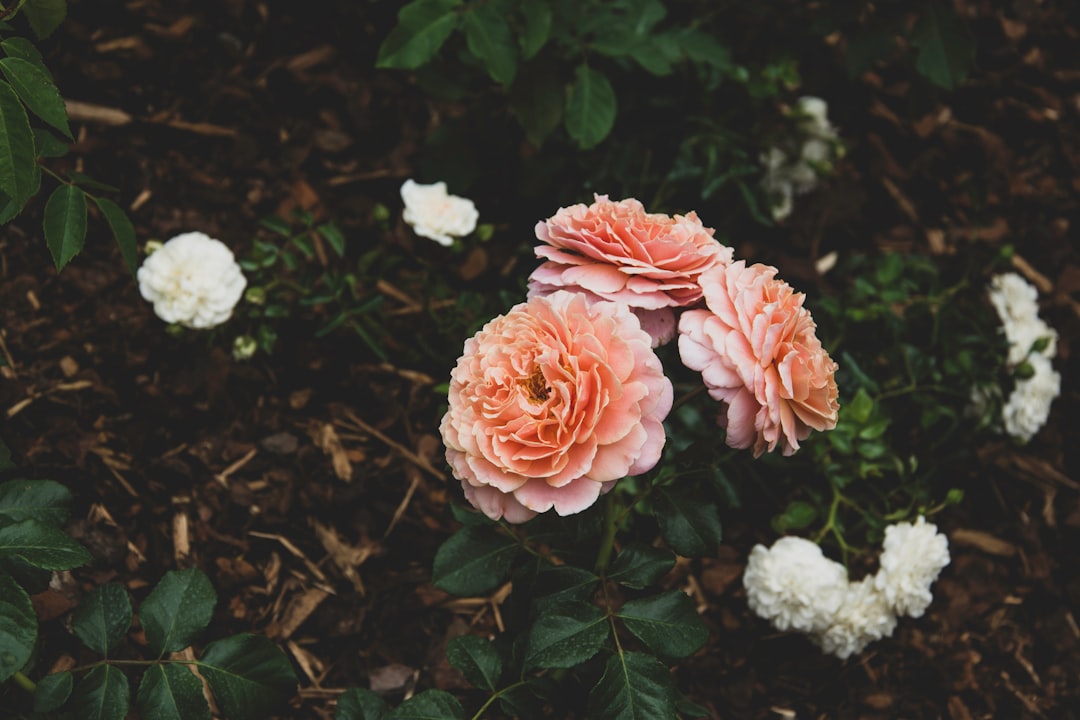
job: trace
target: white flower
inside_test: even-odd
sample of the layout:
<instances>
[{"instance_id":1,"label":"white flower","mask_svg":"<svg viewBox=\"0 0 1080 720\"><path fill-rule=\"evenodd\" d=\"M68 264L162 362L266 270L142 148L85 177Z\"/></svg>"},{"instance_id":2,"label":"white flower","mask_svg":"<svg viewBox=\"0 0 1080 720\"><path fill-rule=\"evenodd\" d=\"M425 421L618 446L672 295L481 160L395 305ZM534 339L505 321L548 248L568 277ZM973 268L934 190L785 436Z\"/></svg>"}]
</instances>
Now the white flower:
<instances>
[{"instance_id":1,"label":"white flower","mask_svg":"<svg viewBox=\"0 0 1080 720\"><path fill-rule=\"evenodd\" d=\"M405 206L403 217L418 235L434 240L444 246L452 245L454 237L462 237L474 231L479 216L474 204L471 200L448 194L446 184L442 182L426 185L417 183L410 179L402 185L400 192Z\"/></svg>"},{"instance_id":2,"label":"white flower","mask_svg":"<svg viewBox=\"0 0 1080 720\"><path fill-rule=\"evenodd\" d=\"M799 99L790 114L796 119L796 134L761 155L759 160L765 172L761 183L769 199L771 212L775 220L781 220L789 215L792 209L794 196L811 192L819 183L819 173L829 172L838 153L837 131L827 119L827 105L823 99L808 96Z\"/></svg>"},{"instance_id":3,"label":"white flower","mask_svg":"<svg viewBox=\"0 0 1080 720\"><path fill-rule=\"evenodd\" d=\"M897 619L885 598L875 587L874 577L870 576L858 582L849 583L842 602L829 627L822 631L811 635L811 639L825 652L843 659L860 652L871 642L891 635L896 627Z\"/></svg>"},{"instance_id":4,"label":"white flower","mask_svg":"<svg viewBox=\"0 0 1080 720\"><path fill-rule=\"evenodd\" d=\"M234 340L232 350L232 355L235 360L240 361L244 361L253 357L258 347L255 339L249 335L239 335Z\"/></svg>"},{"instance_id":5,"label":"white flower","mask_svg":"<svg viewBox=\"0 0 1080 720\"><path fill-rule=\"evenodd\" d=\"M750 608L759 616L769 620L779 631L794 630L809 633L821 632L829 627L844 598L848 583L846 568L840 564L825 557L817 544L801 538L791 536L778 539L770 549L758 544L751 551L743 579Z\"/></svg>"},{"instance_id":6,"label":"white flower","mask_svg":"<svg viewBox=\"0 0 1080 720\"><path fill-rule=\"evenodd\" d=\"M801 125L805 132L813 137L831 139L836 137L836 132L827 117L827 111L828 107L826 101L820 98L812 96L802 96L796 102L796 112L804 116Z\"/></svg>"},{"instance_id":7,"label":"white flower","mask_svg":"<svg viewBox=\"0 0 1080 720\"><path fill-rule=\"evenodd\" d=\"M163 321L197 329L211 328L228 320L246 285L246 280L229 247L199 231L179 235L171 239L146 258L136 274L142 298L153 303L154 311Z\"/></svg>"},{"instance_id":8,"label":"white flower","mask_svg":"<svg viewBox=\"0 0 1080 720\"><path fill-rule=\"evenodd\" d=\"M933 599L929 588L950 561L947 537L937 532L936 525L927 523L921 515L914 524L905 522L892 525L886 528L883 550L880 560L880 570L874 578L875 587L896 614L920 618Z\"/></svg>"},{"instance_id":9,"label":"white flower","mask_svg":"<svg viewBox=\"0 0 1080 720\"><path fill-rule=\"evenodd\" d=\"M1060 374L1053 369L1049 358L1039 353L1032 353L1026 361L1035 373L1030 378L1017 380L1013 391L1002 409L1002 420L1007 434L1023 443L1027 443L1045 423L1049 415L1052 402L1060 393Z\"/></svg>"}]
</instances>

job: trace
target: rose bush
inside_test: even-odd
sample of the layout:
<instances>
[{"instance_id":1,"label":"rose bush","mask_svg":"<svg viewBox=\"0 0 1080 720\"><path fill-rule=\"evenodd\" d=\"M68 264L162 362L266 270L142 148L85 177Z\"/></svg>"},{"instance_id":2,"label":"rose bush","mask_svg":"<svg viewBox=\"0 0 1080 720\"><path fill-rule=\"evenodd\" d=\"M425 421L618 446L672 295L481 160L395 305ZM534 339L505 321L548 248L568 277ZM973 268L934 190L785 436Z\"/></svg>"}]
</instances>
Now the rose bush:
<instances>
[{"instance_id":1,"label":"rose bush","mask_svg":"<svg viewBox=\"0 0 1080 720\"><path fill-rule=\"evenodd\" d=\"M584 294L559 291L545 297L535 297L487 323L465 346L450 379L449 408L440 425L449 464L461 482L467 499L489 517L519 523L552 508L561 516L586 510L619 479L650 470L659 459L666 438L662 423L672 404L674 390L638 321L626 306L610 302L589 302Z\"/></svg>"}]
</instances>

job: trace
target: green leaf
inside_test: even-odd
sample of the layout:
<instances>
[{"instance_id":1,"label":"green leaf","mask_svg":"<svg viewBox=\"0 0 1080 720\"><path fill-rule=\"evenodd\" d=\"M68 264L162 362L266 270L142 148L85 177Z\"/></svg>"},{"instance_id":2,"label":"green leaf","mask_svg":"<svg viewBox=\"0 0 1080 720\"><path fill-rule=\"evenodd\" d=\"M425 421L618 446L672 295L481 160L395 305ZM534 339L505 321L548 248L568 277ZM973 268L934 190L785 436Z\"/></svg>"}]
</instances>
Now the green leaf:
<instances>
[{"instance_id":1,"label":"green leaf","mask_svg":"<svg viewBox=\"0 0 1080 720\"><path fill-rule=\"evenodd\" d=\"M70 491L62 484L49 480L16 479L0 484L0 521L5 520L16 522L31 519L54 525L61 525L68 520L72 498Z\"/></svg>"},{"instance_id":2,"label":"green leaf","mask_svg":"<svg viewBox=\"0 0 1080 720\"><path fill-rule=\"evenodd\" d=\"M67 171L68 179L73 183L84 189L112 193L118 193L119 189L112 185L99 181L92 177L84 173L72 170Z\"/></svg>"},{"instance_id":3,"label":"green leaf","mask_svg":"<svg viewBox=\"0 0 1080 720\"><path fill-rule=\"evenodd\" d=\"M0 682L5 681L22 668L31 657L37 638L37 619L29 597L23 589L8 575L0 573Z\"/></svg>"},{"instance_id":4,"label":"green leaf","mask_svg":"<svg viewBox=\"0 0 1080 720\"><path fill-rule=\"evenodd\" d=\"M504 86L510 86L517 71L517 53L515 44L505 17L493 4L489 3L471 7L464 15L464 29L469 50L477 57L483 61L492 79Z\"/></svg>"},{"instance_id":5,"label":"green leaf","mask_svg":"<svg viewBox=\"0 0 1080 720\"><path fill-rule=\"evenodd\" d=\"M132 606L126 589L118 583L109 583L94 588L84 599L72 615L72 630L88 648L103 656L108 657L110 653L126 635L132 623Z\"/></svg>"},{"instance_id":6,"label":"green leaf","mask_svg":"<svg viewBox=\"0 0 1080 720\"><path fill-rule=\"evenodd\" d=\"M584 662L595 655L609 636L610 628L606 613L594 605L582 603L565 603L549 609L538 618L528 632L523 666L526 671L538 668L569 668Z\"/></svg>"},{"instance_id":7,"label":"green leaf","mask_svg":"<svg viewBox=\"0 0 1080 720\"><path fill-rule=\"evenodd\" d=\"M15 467L15 466L11 459L11 452L8 446L0 439L0 470L7 470Z\"/></svg>"},{"instance_id":8,"label":"green leaf","mask_svg":"<svg viewBox=\"0 0 1080 720\"><path fill-rule=\"evenodd\" d=\"M865 424L868 420L873 410L874 401L868 394L865 389L860 388L851 402L847 407L844 419L849 420L859 425Z\"/></svg>"},{"instance_id":9,"label":"green leaf","mask_svg":"<svg viewBox=\"0 0 1080 720\"><path fill-rule=\"evenodd\" d=\"M12 555L21 558L32 565L49 570L67 570L88 563L92 558L88 551L71 538L61 529L35 519L29 519L0 528L0 555Z\"/></svg>"},{"instance_id":10,"label":"green leaf","mask_svg":"<svg viewBox=\"0 0 1080 720\"><path fill-rule=\"evenodd\" d=\"M219 706L230 720L264 720L296 692L297 678L289 660L273 642L261 635L242 634L211 642L205 649L198 665L200 673L208 682Z\"/></svg>"},{"instance_id":11,"label":"green leaf","mask_svg":"<svg viewBox=\"0 0 1080 720\"><path fill-rule=\"evenodd\" d=\"M65 156L69 151L69 145L64 141L55 136L53 132L46 128L33 128L32 132L35 146L35 152L37 157L53 158Z\"/></svg>"},{"instance_id":12,"label":"green leaf","mask_svg":"<svg viewBox=\"0 0 1080 720\"><path fill-rule=\"evenodd\" d=\"M196 568L167 572L139 607L139 616L150 649L160 656L166 653L179 651L189 646L195 638L210 622L217 599L216 593L205 573Z\"/></svg>"},{"instance_id":13,"label":"green leaf","mask_svg":"<svg viewBox=\"0 0 1080 720\"><path fill-rule=\"evenodd\" d=\"M67 0L28 0L21 10L26 16L32 29L39 39L49 36L63 22L67 12Z\"/></svg>"},{"instance_id":14,"label":"green leaf","mask_svg":"<svg viewBox=\"0 0 1080 720\"><path fill-rule=\"evenodd\" d=\"M590 571L570 565L553 567L545 567L538 572L530 592L532 599L532 610L537 614L541 614L556 604L574 601L584 601L589 599L601 580Z\"/></svg>"},{"instance_id":15,"label":"green leaf","mask_svg":"<svg viewBox=\"0 0 1080 720\"><path fill-rule=\"evenodd\" d=\"M25 59L14 57L0 58L0 70L27 107L45 122L58 130L68 137L72 138L64 102L50 75L42 67Z\"/></svg>"},{"instance_id":16,"label":"green leaf","mask_svg":"<svg viewBox=\"0 0 1080 720\"><path fill-rule=\"evenodd\" d=\"M137 240L134 225L123 210L113 201L103 198L93 197L94 201L109 226L123 258L130 272L134 275L139 267Z\"/></svg>"},{"instance_id":17,"label":"green leaf","mask_svg":"<svg viewBox=\"0 0 1080 720\"><path fill-rule=\"evenodd\" d=\"M680 658L688 656L704 646L708 638L708 630L696 611L694 604L682 590L674 589L658 595L627 601L617 613L629 630L656 654L670 658Z\"/></svg>"},{"instance_id":18,"label":"green leaf","mask_svg":"<svg viewBox=\"0 0 1080 720\"><path fill-rule=\"evenodd\" d=\"M548 0L522 0L520 7L524 22L524 27L519 37L522 60L528 60L537 54L547 42L551 32L553 15L551 6Z\"/></svg>"},{"instance_id":19,"label":"green leaf","mask_svg":"<svg viewBox=\"0 0 1080 720\"><path fill-rule=\"evenodd\" d=\"M441 47L458 24L459 16L455 11L461 0L415 0L398 11L398 24L384 41L379 49L375 67L382 68L414 69L429 61Z\"/></svg>"},{"instance_id":20,"label":"green leaf","mask_svg":"<svg viewBox=\"0 0 1080 720\"><path fill-rule=\"evenodd\" d=\"M46 241L54 260L57 271L61 270L71 259L81 251L85 241L87 226L87 205L85 191L70 185L61 185L52 194L46 204L43 224Z\"/></svg>"},{"instance_id":21,"label":"green leaf","mask_svg":"<svg viewBox=\"0 0 1080 720\"><path fill-rule=\"evenodd\" d=\"M911 42L918 50L916 61L916 70L933 83L947 90L952 90L966 78L975 58L975 43L968 28L951 7L944 3L928 2L912 30Z\"/></svg>"},{"instance_id":22,"label":"green leaf","mask_svg":"<svg viewBox=\"0 0 1080 720\"><path fill-rule=\"evenodd\" d=\"M69 670L47 676L38 681L34 694L33 708L35 712L42 713L52 712L64 704L71 694L74 683L73 675Z\"/></svg>"},{"instance_id":23,"label":"green leaf","mask_svg":"<svg viewBox=\"0 0 1080 720\"><path fill-rule=\"evenodd\" d=\"M390 716L390 710L382 698L369 689L353 688L348 690L338 698L333 720L387 720Z\"/></svg>"},{"instance_id":24,"label":"green leaf","mask_svg":"<svg viewBox=\"0 0 1080 720\"><path fill-rule=\"evenodd\" d=\"M641 589L653 584L669 572L674 567L676 559L670 550L633 542L623 548L612 563L607 576L610 579L632 588Z\"/></svg>"},{"instance_id":25,"label":"green leaf","mask_svg":"<svg viewBox=\"0 0 1080 720\"><path fill-rule=\"evenodd\" d=\"M129 682L126 676L118 667L106 664L98 666L89 671L76 686L69 703L68 708L81 720L123 720L128 713L130 702Z\"/></svg>"},{"instance_id":26,"label":"green leaf","mask_svg":"<svg viewBox=\"0 0 1080 720\"><path fill-rule=\"evenodd\" d=\"M345 245L346 241L344 236L340 229L335 225L331 223L328 223L317 226L316 230L330 245L338 257L343 257L345 253Z\"/></svg>"},{"instance_id":27,"label":"green leaf","mask_svg":"<svg viewBox=\"0 0 1080 720\"><path fill-rule=\"evenodd\" d=\"M156 720L211 720L211 715L209 706L203 693L203 687L201 682L186 665L177 663L152 665L143 675L136 696L136 703L141 717Z\"/></svg>"},{"instance_id":28,"label":"green leaf","mask_svg":"<svg viewBox=\"0 0 1080 720\"><path fill-rule=\"evenodd\" d=\"M448 644L446 652L448 661L456 668L476 687L494 691L502 671L502 658L489 640L473 635L463 635L452 639Z\"/></svg>"},{"instance_id":29,"label":"green leaf","mask_svg":"<svg viewBox=\"0 0 1080 720\"><path fill-rule=\"evenodd\" d=\"M592 720L676 720L675 707L675 694L670 674L666 666L654 657L643 653L627 652L614 654L607 662L603 676L590 694L588 717Z\"/></svg>"},{"instance_id":30,"label":"green leaf","mask_svg":"<svg viewBox=\"0 0 1080 720\"><path fill-rule=\"evenodd\" d=\"M486 527L464 527L449 538L439 547L434 559L432 581L436 586L450 593L461 596L475 596L492 589L506 578L512 561L519 549L516 540Z\"/></svg>"},{"instance_id":31,"label":"green leaf","mask_svg":"<svg viewBox=\"0 0 1080 720\"><path fill-rule=\"evenodd\" d=\"M19 37L11 37L0 42L0 47L6 56L12 58L19 58L30 62L44 69L44 61L43 57L36 47L33 42L25 38Z\"/></svg>"},{"instance_id":32,"label":"green leaf","mask_svg":"<svg viewBox=\"0 0 1080 720\"><path fill-rule=\"evenodd\" d=\"M711 499L703 499L680 488L660 488L654 502L654 511L659 524L662 536L675 552L686 557L698 557L715 553L722 538L722 531L718 508Z\"/></svg>"},{"instance_id":33,"label":"green leaf","mask_svg":"<svg viewBox=\"0 0 1080 720\"><path fill-rule=\"evenodd\" d=\"M565 121L567 131L583 150L596 145L608 135L613 127L616 115L616 98L612 86L604 75L585 64L580 64L576 71L576 77L566 102Z\"/></svg>"},{"instance_id":34,"label":"green leaf","mask_svg":"<svg viewBox=\"0 0 1080 720\"><path fill-rule=\"evenodd\" d=\"M5 82L0 82L0 189L17 208L15 215L35 192L35 180L34 175L36 168L34 140L27 116L22 104L14 90Z\"/></svg>"},{"instance_id":35,"label":"green leaf","mask_svg":"<svg viewBox=\"0 0 1080 720\"><path fill-rule=\"evenodd\" d=\"M388 716L394 720L463 720L464 712L459 702L453 696L446 692L437 690L426 690L405 701Z\"/></svg>"},{"instance_id":36,"label":"green leaf","mask_svg":"<svg viewBox=\"0 0 1080 720\"><path fill-rule=\"evenodd\" d=\"M290 237L292 234L292 227L289 222L275 215L270 215L259 220L259 225L275 233L284 237Z\"/></svg>"},{"instance_id":37,"label":"green leaf","mask_svg":"<svg viewBox=\"0 0 1080 720\"><path fill-rule=\"evenodd\" d=\"M816 507L808 502L796 500L789 503L783 514L778 517L774 525L781 532L804 529L814 522L818 514Z\"/></svg>"},{"instance_id":38,"label":"green leaf","mask_svg":"<svg viewBox=\"0 0 1080 720\"><path fill-rule=\"evenodd\" d=\"M565 90L563 84L555 74L550 66L544 65L528 64L523 67L509 93L510 105L529 142L537 148L541 147L548 135L557 128L562 120L565 101Z\"/></svg>"}]
</instances>

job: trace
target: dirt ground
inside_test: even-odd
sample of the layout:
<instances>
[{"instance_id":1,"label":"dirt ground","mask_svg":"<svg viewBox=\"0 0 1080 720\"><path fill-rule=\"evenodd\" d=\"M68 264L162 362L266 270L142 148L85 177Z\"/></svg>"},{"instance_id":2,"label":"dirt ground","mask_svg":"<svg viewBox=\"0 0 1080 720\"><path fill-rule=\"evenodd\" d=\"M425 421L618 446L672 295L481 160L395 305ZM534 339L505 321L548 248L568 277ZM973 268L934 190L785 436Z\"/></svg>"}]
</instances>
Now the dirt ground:
<instances>
[{"instance_id":1,"label":"dirt ground","mask_svg":"<svg viewBox=\"0 0 1080 720\"><path fill-rule=\"evenodd\" d=\"M478 696L442 658L449 637L493 623L491 604L456 601L430 585L431 558L454 527L445 506L460 493L443 465L434 383L445 382L450 366L401 367L373 360L356 340L300 341L308 328L286 326L279 353L240 365L218 346L167 335L102 231L92 231L85 251L57 276L40 235L40 206L0 233L0 330L10 364L0 379L1 432L27 475L66 483L78 498L73 533L96 557L64 589L35 596L47 655L67 662L81 652L60 619L95 584L119 580L137 597L169 569L198 566L211 575L220 599L211 632L265 631L293 658L302 683L287 718L326 718L343 687L373 687L395 701L408 692L435 686L458 693L469 704ZM972 2L980 68L965 87L924 107L909 107L904 83L870 73L856 81L824 80L821 91L851 150L836 180L799 210L788 227L745 242L740 254L805 267L824 252L876 245L897 251L949 253L966 242L1014 243L1028 277L1042 283L1044 315L1061 333L1057 363L1064 385L1048 425L1029 446L972 448L969 472L954 480L967 499L938 517L954 558L934 588L935 601L923 618L902 620L895 634L847 662L824 656L802 637L774 632L748 610L739 577L750 547L772 539L768 524L746 513L725 517L725 543L718 557L679 565L678 579L694 588L712 637L707 647L677 667L678 687L722 718L1080 718L1080 428L1076 341L1080 334L1080 256L1074 239L1080 219L1080 26L1073 10L1048 1L1008 3L1005 12ZM72 2L71 17L43 49L65 97L125 113L127 118L76 115L74 161L96 178L119 188L142 241L196 228L242 245L252 237L258 219L284 207L303 207L338 220L346 230L367 223L376 201L397 212L399 184L413 175L416 145L436 120L406 75L374 71L373 56L394 15L341 3L175 2ZM522 209L494 200L503 221ZM13 702L22 689L5 686L0 703ZM540 217L525 211L524 232ZM404 242L391 230L383 242Z\"/></svg>"}]
</instances>

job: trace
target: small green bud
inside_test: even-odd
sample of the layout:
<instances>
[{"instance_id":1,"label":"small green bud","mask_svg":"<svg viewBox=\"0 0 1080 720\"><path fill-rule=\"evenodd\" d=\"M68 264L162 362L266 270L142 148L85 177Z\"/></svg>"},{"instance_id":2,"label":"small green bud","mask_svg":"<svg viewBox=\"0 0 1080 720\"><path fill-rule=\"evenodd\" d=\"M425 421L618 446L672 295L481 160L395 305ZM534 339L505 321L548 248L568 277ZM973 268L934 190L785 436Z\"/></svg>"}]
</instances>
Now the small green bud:
<instances>
[{"instance_id":1,"label":"small green bud","mask_svg":"<svg viewBox=\"0 0 1080 720\"><path fill-rule=\"evenodd\" d=\"M232 354L233 358L238 361L245 361L251 358L255 353L257 349L257 344L255 339L248 335L242 335L236 337L233 343Z\"/></svg>"},{"instance_id":2,"label":"small green bud","mask_svg":"<svg viewBox=\"0 0 1080 720\"><path fill-rule=\"evenodd\" d=\"M1026 380L1032 378L1035 373L1033 366L1026 361L1019 364L1015 369L1013 373L1014 377L1019 380Z\"/></svg>"},{"instance_id":3,"label":"small green bud","mask_svg":"<svg viewBox=\"0 0 1080 720\"><path fill-rule=\"evenodd\" d=\"M1031 353L1044 353L1049 346L1052 338L1048 336L1038 338L1035 342L1034 340L1030 350Z\"/></svg>"},{"instance_id":4,"label":"small green bud","mask_svg":"<svg viewBox=\"0 0 1080 720\"><path fill-rule=\"evenodd\" d=\"M144 244L144 251L147 256L152 254L163 247L164 243L162 241L155 239L151 239Z\"/></svg>"},{"instance_id":5,"label":"small green bud","mask_svg":"<svg viewBox=\"0 0 1080 720\"><path fill-rule=\"evenodd\" d=\"M475 230L475 234L480 241L488 241L493 236L494 228L492 224L479 224Z\"/></svg>"},{"instance_id":6,"label":"small green bud","mask_svg":"<svg viewBox=\"0 0 1080 720\"><path fill-rule=\"evenodd\" d=\"M378 223L383 224L389 221L391 214L389 209L383 203L377 203L372 209L372 218Z\"/></svg>"},{"instance_id":7,"label":"small green bud","mask_svg":"<svg viewBox=\"0 0 1080 720\"><path fill-rule=\"evenodd\" d=\"M953 488L948 491L945 501L946 505L955 505L961 503L964 497L964 493L963 489Z\"/></svg>"},{"instance_id":8,"label":"small green bud","mask_svg":"<svg viewBox=\"0 0 1080 720\"><path fill-rule=\"evenodd\" d=\"M177 323L173 323L166 327L166 332L170 335L174 337L178 337L182 336L185 332L185 327Z\"/></svg>"},{"instance_id":9,"label":"small green bud","mask_svg":"<svg viewBox=\"0 0 1080 720\"><path fill-rule=\"evenodd\" d=\"M260 306L264 305L266 301L266 291L261 287L249 287L245 293L245 298L249 303Z\"/></svg>"}]
</instances>

